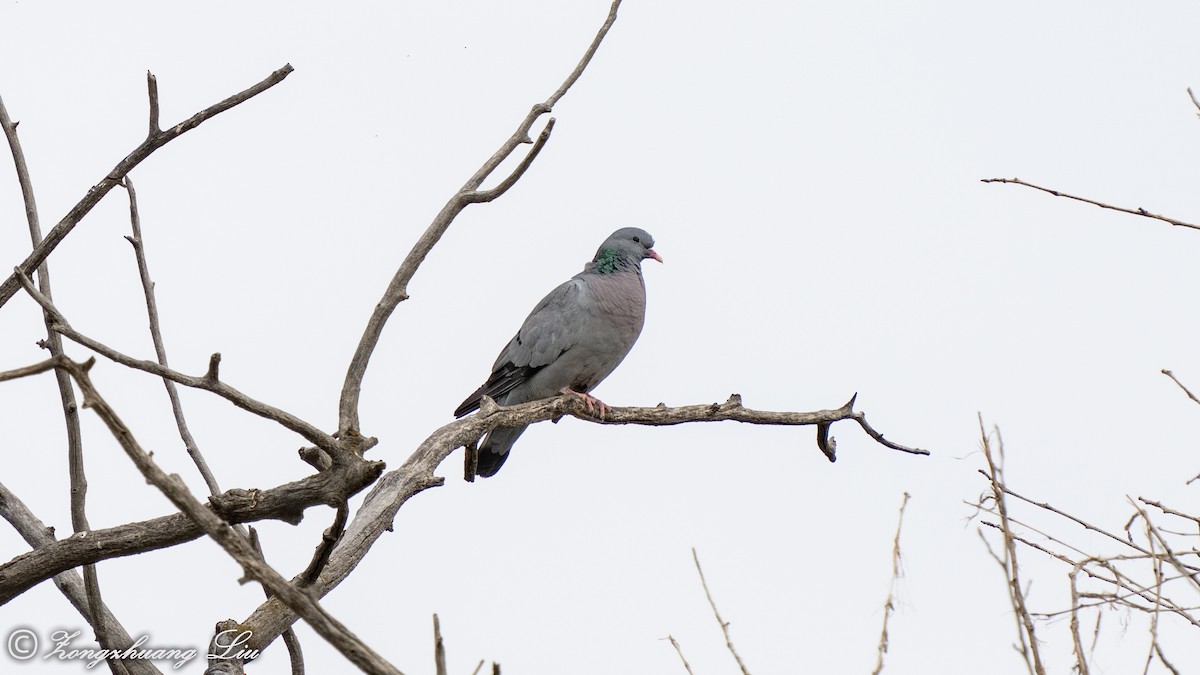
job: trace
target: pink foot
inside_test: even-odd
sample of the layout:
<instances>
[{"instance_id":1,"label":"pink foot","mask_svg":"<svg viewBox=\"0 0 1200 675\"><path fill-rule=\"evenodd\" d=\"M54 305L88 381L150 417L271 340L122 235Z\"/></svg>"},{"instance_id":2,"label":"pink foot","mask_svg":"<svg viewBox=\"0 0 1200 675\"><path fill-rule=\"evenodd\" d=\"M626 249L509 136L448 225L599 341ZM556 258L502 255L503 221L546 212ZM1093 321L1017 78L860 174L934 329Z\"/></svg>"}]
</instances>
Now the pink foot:
<instances>
[{"instance_id":1,"label":"pink foot","mask_svg":"<svg viewBox=\"0 0 1200 675\"><path fill-rule=\"evenodd\" d=\"M566 395L573 395L583 399L585 406L589 413L597 415L600 419L604 419L611 410L610 406L602 401L586 393L577 392L565 386L560 392Z\"/></svg>"}]
</instances>

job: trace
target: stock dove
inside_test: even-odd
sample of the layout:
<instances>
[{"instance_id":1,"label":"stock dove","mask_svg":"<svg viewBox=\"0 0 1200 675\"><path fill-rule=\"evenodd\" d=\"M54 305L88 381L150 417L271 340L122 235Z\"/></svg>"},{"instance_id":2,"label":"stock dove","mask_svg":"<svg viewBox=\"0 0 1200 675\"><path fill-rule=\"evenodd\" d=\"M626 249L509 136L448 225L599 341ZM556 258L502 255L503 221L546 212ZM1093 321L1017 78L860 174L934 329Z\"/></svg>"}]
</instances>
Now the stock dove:
<instances>
[{"instance_id":1,"label":"stock dove","mask_svg":"<svg viewBox=\"0 0 1200 675\"><path fill-rule=\"evenodd\" d=\"M500 353L486 382L467 398L453 413L458 418L478 409L485 394L501 405L513 405L568 392L580 396L603 417L609 407L589 393L613 371L631 350L643 327L646 299L641 263L647 257L662 262L661 256L653 250L653 237L642 229L630 227L617 230L602 243L593 259L582 271L549 293L532 311L514 337ZM479 446L477 476L492 477L507 459L510 449L526 427L490 431Z\"/></svg>"}]
</instances>

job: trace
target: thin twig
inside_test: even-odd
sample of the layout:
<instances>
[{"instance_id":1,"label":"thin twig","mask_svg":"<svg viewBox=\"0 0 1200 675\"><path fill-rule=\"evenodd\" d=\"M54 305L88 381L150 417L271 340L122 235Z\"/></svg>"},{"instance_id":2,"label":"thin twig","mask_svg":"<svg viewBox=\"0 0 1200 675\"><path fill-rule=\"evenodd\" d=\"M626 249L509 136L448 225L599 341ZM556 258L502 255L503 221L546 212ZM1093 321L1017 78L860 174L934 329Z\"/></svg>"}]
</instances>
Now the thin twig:
<instances>
[{"instance_id":1,"label":"thin twig","mask_svg":"<svg viewBox=\"0 0 1200 675\"><path fill-rule=\"evenodd\" d=\"M666 638L675 649L688 675L694 675L693 671L683 653L680 645L676 639L669 634Z\"/></svg>"},{"instance_id":2,"label":"thin twig","mask_svg":"<svg viewBox=\"0 0 1200 675\"><path fill-rule=\"evenodd\" d=\"M1083 563L1078 563L1068 575L1071 597L1069 630L1071 631L1073 648L1076 658L1076 668L1078 675L1089 675L1089 669L1079 630L1079 619L1078 612L1080 605L1077 574L1082 568Z\"/></svg>"},{"instance_id":3,"label":"thin twig","mask_svg":"<svg viewBox=\"0 0 1200 675\"><path fill-rule=\"evenodd\" d=\"M1143 503L1158 509L1164 513L1192 521L1200 526L1200 517L1190 515L1176 510L1166 506L1157 501L1138 496L1140 497L1136 498Z\"/></svg>"},{"instance_id":4,"label":"thin twig","mask_svg":"<svg viewBox=\"0 0 1200 675\"><path fill-rule=\"evenodd\" d=\"M433 618L434 641L435 675L447 675L446 657L443 638L440 629L440 624L438 616L435 612Z\"/></svg>"},{"instance_id":5,"label":"thin twig","mask_svg":"<svg viewBox=\"0 0 1200 675\"><path fill-rule=\"evenodd\" d=\"M44 239L18 267L26 275L32 274L62 241L111 189L117 186L129 172L158 149L211 118L244 102L282 82L293 69L289 63L258 83L199 112L171 128L151 134L122 160L98 183L87 191L84 197L47 233ZM0 284L0 308L13 297L22 285L14 273Z\"/></svg>"},{"instance_id":6,"label":"thin twig","mask_svg":"<svg viewBox=\"0 0 1200 675\"><path fill-rule=\"evenodd\" d=\"M148 69L146 74L148 95L149 111L148 136L149 138L161 133L160 122L160 108L156 78Z\"/></svg>"},{"instance_id":7,"label":"thin twig","mask_svg":"<svg viewBox=\"0 0 1200 675\"><path fill-rule=\"evenodd\" d=\"M1045 675L1045 669L1042 663L1033 621L1025 605L1025 593L1020 584L1019 571L1015 544L1008 518L1008 512L1005 496L1007 491L1003 488L1000 464L993 458L991 446L980 415L979 420L983 451L989 468L991 485L1005 544L1003 562L1008 583L1007 587L1017 623L1022 652L1031 673L1038 675ZM1003 462L1003 442L998 440L998 451Z\"/></svg>"},{"instance_id":8,"label":"thin twig","mask_svg":"<svg viewBox=\"0 0 1200 675\"><path fill-rule=\"evenodd\" d=\"M125 176L122 184L128 193L132 236L126 237L134 251L145 300L150 331L158 362L163 367L169 367L165 346L162 336L158 310L154 291L155 285L151 278L148 267L135 188L129 176ZM175 384L171 379L163 378L181 440L213 496L220 494L221 490L188 428ZM157 92L154 76L147 73L151 96L151 130L157 127Z\"/></svg>"},{"instance_id":9,"label":"thin twig","mask_svg":"<svg viewBox=\"0 0 1200 675\"><path fill-rule=\"evenodd\" d=\"M51 314L55 331L119 364L165 378L186 386L211 392L252 413L276 422L302 436L310 442L327 451L343 454L337 441L321 430L291 414L258 401L217 379L209 376L199 377L188 376L163 366L156 362L132 358L76 331L51 301L33 287L29 279L19 267L13 271L19 283L42 308ZM210 361L209 374L215 371Z\"/></svg>"},{"instance_id":10,"label":"thin twig","mask_svg":"<svg viewBox=\"0 0 1200 675\"><path fill-rule=\"evenodd\" d=\"M289 627L281 636L289 655L290 675L303 675L305 671L302 646L293 628ZM265 557L256 528L248 527L247 538L253 548L260 556ZM269 600L271 596L268 590L263 586L264 593Z\"/></svg>"},{"instance_id":11,"label":"thin twig","mask_svg":"<svg viewBox=\"0 0 1200 675\"><path fill-rule=\"evenodd\" d=\"M692 550L693 558L704 590L715 617L724 635L727 647L730 652L737 663L743 675L749 675L748 671L742 660L738 654L732 642L729 631L729 623L722 619L712 597L699 561L696 550L693 546Z\"/></svg>"},{"instance_id":12,"label":"thin twig","mask_svg":"<svg viewBox=\"0 0 1200 675\"><path fill-rule=\"evenodd\" d=\"M1198 111L1200 111L1200 100L1198 100L1191 87L1187 87L1187 92L1192 102ZM1200 112L1198 112L1198 116L1200 116Z\"/></svg>"},{"instance_id":13,"label":"thin twig","mask_svg":"<svg viewBox=\"0 0 1200 675\"><path fill-rule=\"evenodd\" d=\"M906 490L903 494L902 503L900 507L897 527L893 545L892 559L893 569L888 595L884 607L884 614L878 650L877 663L872 675L879 675L884 667L884 657L888 649L889 638L888 623L895 609L894 596L896 586L902 575L902 569L900 539L905 510L911 495Z\"/></svg>"},{"instance_id":14,"label":"thin twig","mask_svg":"<svg viewBox=\"0 0 1200 675\"><path fill-rule=\"evenodd\" d=\"M474 670L473 669L472 675L477 675L482 668L486 660L481 659L478 663Z\"/></svg>"},{"instance_id":15,"label":"thin twig","mask_svg":"<svg viewBox=\"0 0 1200 675\"><path fill-rule=\"evenodd\" d=\"M74 533L91 530L86 514L87 481L83 458L82 437L78 416L78 407L69 376L65 372L55 371L67 436L67 444L71 522ZM32 181L16 129L2 100L0 100L0 123L9 145L23 198L32 248L36 249L43 239ZM82 570L90 606L95 608L103 604L97 574L94 565L87 565ZM61 357L64 353L61 337L51 327L52 319L48 313L42 312L48 338L41 344L55 357ZM43 261L37 269L39 290L48 298L53 298L48 263ZM103 629L103 622L97 621L97 640L103 649L110 649L113 641ZM114 675L125 675L126 669L119 659L107 658L106 662Z\"/></svg>"},{"instance_id":16,"label":"thin twig","mask_svg":"<svg viewBox=\"0 0 1200 675\"><path fill-rule=\"evenodd\" d=\"M371 357L386 323L398 305L408 298L407 286L421 264L461 211L471 204L491 201L504 193L521 177L545 144L553 128L554 120L549 120L536 142L512 173L491 190L479 190L484 181L521 145L529 142L529 131L540 117L550 112L561 98L580 77L614 23L621 0L614 0L602 26L573 70L553 94L543 102L535 104L513 133L446 203L414 245L395 273L369 320L348 367L339 403L339 438L359 435L360 425L358 408L362 382Z\"/></svg>"},{"instance_id":17,"label":"thin twig","mask_svg":"<svg viewBox=\"0 0 1200 675\"><path fill-rule=\"evenodd\" d=\"M1200 230L1200 226L1149 212L1143 208L1131 209L1112 205L1086 198L1080 197L1032 184L1017 178L1006 179L1000 178L980 179L985 183L999 183L1021 185L1048 193L1052 195L1066 198L1090 204L1106 209L1113 210L1133 215L1159 220L1177 226Z\"/></svg>"},{"instance_id":18,"label":"thin twig","mask_svg":"<svg viewBox=\"0 0 1200 675\"><path fill-rule=\"evenodd\" d=\"M334 548L341 539L348 519L348 503L342 502L336 509L335 519L332 525L323 532L321 543L319 544L309 565L301 576L301 586L309 586L314 583L327 564Z\"/></svg>"},{"instance_id":19,"label":"thin twig","mask_svg":"<svg viewBox=\"0 0 1200 675\"><path fill-rule=\"evenodd\" d=\"M1175 382L1192 401L1200 405L1200 400L1179 380L1174 375L1172 371L1166 369L1162 369L1161 372Z\"/></svg>"}]
</instances>

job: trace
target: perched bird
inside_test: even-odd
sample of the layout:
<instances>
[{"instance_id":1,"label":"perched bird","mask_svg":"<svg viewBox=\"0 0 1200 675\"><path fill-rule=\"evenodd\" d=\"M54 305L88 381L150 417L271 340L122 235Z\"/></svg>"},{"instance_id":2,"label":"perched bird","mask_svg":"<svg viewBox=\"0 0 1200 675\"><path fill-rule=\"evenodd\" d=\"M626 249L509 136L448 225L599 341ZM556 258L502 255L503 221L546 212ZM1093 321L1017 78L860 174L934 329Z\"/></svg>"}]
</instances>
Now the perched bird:
<instances>
[{"instance_id":1,"label":"perched bird","mask_svg":"<svg viewBox=\"0 0 1200 675\"><path fill-rule=\"evenodd\" d=\"M610 408L590 395L591 390L608 376L628 354L643 328L646 299L641 263L647 257L662 262L661 256L653 250L653 237L642 229L630 227L617 230L602 243L591 262L582 271L549 293L532 311L514 337L500 353L486 382L453 412L458 418L478 409L485 394L501 405L512 405L548 397L561 393L579 395L603 417ZM507 459L510 449L526 427L492 430L479 446L477 476L492 477Z\"/></svg>"}]
</instances>

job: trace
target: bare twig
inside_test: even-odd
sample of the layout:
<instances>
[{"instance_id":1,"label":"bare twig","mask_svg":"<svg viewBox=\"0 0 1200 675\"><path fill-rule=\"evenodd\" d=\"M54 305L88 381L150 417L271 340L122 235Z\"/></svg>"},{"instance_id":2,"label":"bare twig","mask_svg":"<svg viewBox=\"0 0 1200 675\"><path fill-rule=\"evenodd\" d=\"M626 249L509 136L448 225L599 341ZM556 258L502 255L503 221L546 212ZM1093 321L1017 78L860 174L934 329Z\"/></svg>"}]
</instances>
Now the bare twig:
<instances>
[{"instance_id":1,"label":"bare twig","mask_svg":"<svg viewBox=\"0 0 1200 675\"><path fill-rule=\"evenodd\" d=\"M482 659L477 663L477 665L471 675L477 675L482 668L486 660Z\"/></svg>"},{"instance_id":2,"label":"bare twig","mask_svg":"<svg viewBox=\"0 0 1200 675\"><path fill-rule=\"evenodd\" d=\"M19 284L52 316L55 331L119 364L165 378L186 386L209 391L254 414L276 422L300 435L315 445L329 452L342 454L337 442L331 436L291 414L258 401L248 396L210 375L215 373L215 365L210 361L209 374L203 377L188 376L163 366L156 362L132 358L76 331L51 301L33 287L29 279L19 267L13 270Z\"/></svg>"},{"instance_id":3,"label":"bare twig","mask_svg":"<svg viewBox=\"0 0 1200 675\"><path fill-rule=\"evenodd\" d=\"M1048 193L1052 195L1066 198L1094 205L1102 208L1158 220L1177 226L1200 230L1200 226L1157 214L1151 213L1142 208L1132 209L1111 205L1090 199L1072 195L1055 190L1028 183L1018 178L1005 179L1001 178L981 179L983 183L1000 183L1021 185Z\"/></svg>"},{"instance_id":4,"label":"bare twig","mask_svg":"<svg viewBox=\"0 0 1200 675\"><path fill-rule=\"evenodd\" d=\"M304 664L302 647L293 628L289 627L281 636L288 651L291 675L304 675ZM255 528L249 526L247 537L253 549L265 559L258 534ZM264 593L268 599L271 596L264 586ZM214 641L218 638L215 634ZM242 663L237 663L239 668ZM217 633L222 632L218 629Z\"/></svg>"},{"instance_id":5,"label":"bare twig","mask_svg":"<svg viewBox=\"0 0 1200 675\"><path fill-rule=\"evenodd\" d=\"M1175 382L1192 401L1200 405L1200 400L1177 378L1174 376L1173 372L1167 369L1162 369L1161 372Z\"/></svg>"},{"instance_id":6,"label":"bare twig","mask_svg":"<svg viewBox=\"0 0 1200 675\"><path fill-rule=\"evenodd\" d=\"M1022 652L1031 673L1038 675L1045 675L1032 617L1026 607L1024 591L1021 586L1015 543L1009 522L1005 490L1002 486L1002 469L993 456L989 439L980 416L979 420L983 451L989 468L991 486L1005 544L1002 562L1008 582L1007 586L1017 623ZM1003 443L998 439L998 452L1003 460Z\"/></svg>"},{"instance_id":7,"label":"bare twig","mask_svg":"<svg viewBox=\"0 0 1200 675\"><path fill-rule=\"evenodd\" d=\"M148 95L149 111L148 137L152 137L161 132L160 123L160 113L157 83L156 77L148 70L146 74Z\"/></svg>"},{"instance_id":8,"label":"bare twig","mask_svg":"<svg viewBox=\"0 0 1200 675\"><path fill-rule=\"evenodd\" d=\"M1157 501L1138 496L1138 500L1145 504L1158 509L1164 513L1192 521L1196 524L1200 526L1200 517L1190 515L1176 510L1166 506Z\"/></svg>"},{"instance_id":9,"label":"bare twig","mask_svg":"<svg viewBox=\"0 0 1200 675\"><path fill-rule=\"evenodd\" d=\"M130 177L126 175L122 184L128 193L132 236L125 237L133 247L143 289L149 322L149 327L158 362L163 368L168 367L168 361L161 330L158 310L154 290L155 285L150 276L145 251L136 191ZM163 378L164 383L181 439L212 495L220 494L221 490L188 428L175 384L171 379ZM152 134L157 125L157 91L154 75L147 73L150 89Z\"/></svg>"},{"instance_id":10,"label":"bare twig","mask_svg":"<svg viewBox=\"0 0 1200 675\"><path fill-rule=\"evenodd\" d=\"M435 612L433 615L434 645L435 671L436 675L447 675L446 657L443 639L440 629L440 624L438 616Z\"/></svg>"},{"instance_id":11,"label":"bare twig","mask_svg":"<svg viewBox=\"0 0 1200 675\"><path fill-rule=\"evenodd\" d=\"M708 601L713 611L715 617L724 635L727 647L730 652L737 663L743 675L749 675L748 671L742 660L736 651L731 639L729 632L729 623L722 619L712 597L702 570L696 549L693 547L692 552L695 565Z\"/></svg>"},{"instance_id":12,"label":"bare twig","mask_svg":"<svg viewBox=\"0 0 1200 675\"><path fill-rule=\"evenodd\" d=\"M1078 590L1078 574L1082 567L1082 562L1074 566L1069 576L1071 599L1069 629L1072 636L1073 649L1076 657L1076 668L1078 675L1089 675L1089 669L1079 630L1079 620L1078 611L1080 607L1080 598Z\"/></svg>"},{"instance_id":13,"label":"bare twig","mask_svg":"<svg viewBox=\"0 0 1200 675\"><path fill-rule=\"evenodd\" d=\"M0 382L18 379L43 373L55 369L57 361L52 357L38 363L6 371L0 371Z\"/></svg>"},{"instance_id":14,"label":"bare twig","mask_svg":"<svg viewBox=\"0 0 1200 675\"><path fill-rule=\"evenodd\" d=\"M1192 102L1196 108L1200 111L1200 100L1198 100L1191 87L1187 87L1187 92ZM1200 116L1200 112L1197 112L1198 116Z\"/></svg>"},{"instance_id":15,"label":"bare twig","mask_svg":"<svg viewBox=\"0 0 1200 675\"><path fill-rule=\"evenodd\" d=\"M692 670L682 651L681 647L677 640L669 634L666 638L675 649L680 658L685 669L688 675L694 675Z\"/></svg>"},{"instance_id":16,"label":"bare twig","mask_svg":"<svg viewBox=\"0 0 1200 675\"><path fill-rule=\"evenodd\" d=\"M44 239L18 267L26 275L32 274L50 254L73 229L112 188L116 187L129 172L158 149L211 118L244 102L282 82L293 69L288 63L258 83L199 112L180 123L164 131L149 134L147 138L123 159L72 208L46 235ZM15 273L0 284L0 306L4 305L22 286Z\"/></svg>"},{"instance_id":17,"label":"bare twig","mask_svg":"<svg viewBox=\"0 0 1200 675\"><path fill-rule=\"evenodd\" d=\"M76 533L90 530L86 512L87 482L83 458L82 437L78 416L78 407L69 377L65 372L55 371L67 435L68 465L70 488L70 508L72 527ZM16 129L2 100L0 100L0 123L9 145L23 198L32 248L36 249L43 239L32 181ZM102 601L97 574L94 565L87 565L82 570L90 607L99 607ZM44 312L43 316L48 338L43 344L55 358L64 355L61 337L51 328L52 320L49 314ZM39 290L48 298L52 298L49 264L44 261L37 268ZM105 631L103 621L96 620L97 640L103 649L110 649L113 641ZM127 672L122 662L114 658L106 658L107 664L114 675L122 675Z\"/></svg>"},{"instance_id":18,"label":"bare twig","mask_svg":"<svg viewBox=\"0 0 1200 675\"><path fill-rule=\"evenodd\" d=\"M61 358L56 366L69 372L84 394L86 406L95 411L142 474L174 504L191 518L217 543L241 565L247 576L260 582L267 590L294 610L320 635L363 671L372 674L401 675L399 671L324 610L310 594L290 584L271 568L253 548L247 538L242 536L194 497L177 475L168 476L134 438L130 431L94 387L88 373L91 363L81 364Z\"/></svg>"},{"instance_id":19,"label":"bare twig","mask_svg":"<svg viewBox=\"0 0 1200 675\"><path fill-rule=\"evenodd\" d=\"M332 525L323 532L322 539L315 552L310 564L302 574L300 582L302 586L309 586L314 583L328 562L334 548L343 535L348 518L348 505L344 502L337 506L335 519Z\"/></svg>"},{"instance_id":20,"label":"bare twig","mask_svg":"<svg viewBox=\"0 0 1200 675\"><path fill-rule=\"evenodd\" d=\"M511 174L491 190L481 190L482 183L521 145L529 142L529 131L540 117L550 112L561 98L580 77L614 22L621 0L613 0L605 21L579 62L555 92L543 102L535 104L513 133L446 203L413 247L396 272L368 321L362 337L349 364L339 403L339 437L358 435L360 427L358 408L362 382L370 359L386 323L398 304L408 298L407 285L421 264L460 212L470 204L488 202L504 194L525 172L547 141L553 128L554 119L549 120L531 149Z\"/></svg>"},{"instance_id":21,"label":"bare twig","mask_svg":"<svg viewBox=\"0 0 1200 675\"><path fill-rule=\"evenodd\" d=\"M902 502L900 507L897 527L893 545L892 559L893 569L889 591L884 607L884 614L879 644L876 665L872 675L878 675L884 670L884 657L888 649L889 636L888 631L888 622L895 610L894 595L896 586L902 575L902 569L900 539L905 510L910 497L909 492L904 492Z\"/></svg>"}]
</instances>

